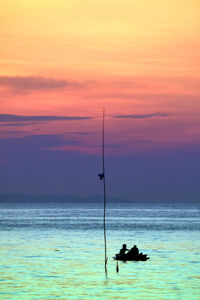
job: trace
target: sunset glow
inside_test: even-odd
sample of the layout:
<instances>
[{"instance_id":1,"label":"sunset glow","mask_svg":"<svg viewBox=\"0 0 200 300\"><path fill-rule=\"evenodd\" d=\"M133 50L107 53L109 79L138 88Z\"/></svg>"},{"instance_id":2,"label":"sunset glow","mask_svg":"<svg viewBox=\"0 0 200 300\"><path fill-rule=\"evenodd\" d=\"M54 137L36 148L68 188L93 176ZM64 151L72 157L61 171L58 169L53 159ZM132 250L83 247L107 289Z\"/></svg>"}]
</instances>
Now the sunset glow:
<instances>
[{"instance_id":1,"label":"sunset glow","mask_svg":"<svg viewBox=\"0 0 200 300\"><path fill-rule=\"evenodd\" d=\"M38 146L41 150L57 152L58 157L62 151L78 152L90 155L100 154L102 107L106 108L106 155L132 155L151 151L175 149L199 145L200 125L200 104L199 100L200 90L200 22L200 3L196 0L161 1L157 0L113 0L107 1L81 0L36 0L32 1L18 0L10 0L6 2L0 1L1 5L0 17L1 21L0 32L0 104L1 108L0 125L0 140L19 141L34 138L51 137L56 139L51 143L42 143ZM11 161L6 150L0 156L1 162ZM44 119L38 118L45 116L50 118ZM19 116L16 121L13 115Z\"/></svg>"}]
</instances>

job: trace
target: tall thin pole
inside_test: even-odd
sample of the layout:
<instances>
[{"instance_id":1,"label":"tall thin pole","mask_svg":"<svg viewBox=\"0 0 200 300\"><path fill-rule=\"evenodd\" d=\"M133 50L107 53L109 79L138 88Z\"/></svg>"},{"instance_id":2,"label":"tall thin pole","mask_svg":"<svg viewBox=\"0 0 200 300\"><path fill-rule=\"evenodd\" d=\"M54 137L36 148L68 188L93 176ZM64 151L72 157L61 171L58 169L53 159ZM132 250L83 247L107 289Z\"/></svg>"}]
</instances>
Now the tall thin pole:
<instances>
[{"instance_id":1,"label":"tall thin pole","mask_svg":"<svg viewBox=\"0 0 200 300\"><path fill-rule=\"evenodd\" d=\"M103 217L104 233L104 239L105 257L105 273L107 276L107 251L106 234L106 190L105 173L105 167L104 150L104 130L105 126L104 124L105 114L105 110L103 107L103 113L102 136L102 155L103 173L103 177L104 195L104 213Z\"/></svg>"}]
</instances>

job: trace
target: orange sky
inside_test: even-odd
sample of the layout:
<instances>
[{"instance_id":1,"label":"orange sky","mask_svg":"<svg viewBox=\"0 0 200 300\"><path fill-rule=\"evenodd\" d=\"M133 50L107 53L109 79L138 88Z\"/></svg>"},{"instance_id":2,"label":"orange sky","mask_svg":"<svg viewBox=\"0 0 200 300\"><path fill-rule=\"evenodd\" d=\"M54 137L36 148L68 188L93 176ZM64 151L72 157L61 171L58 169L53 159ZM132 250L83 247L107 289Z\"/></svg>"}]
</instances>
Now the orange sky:
<instances>
[{"instance_id":1,"label":"orange sky","mask_svg":"<svg viewBox=\"0 0 200 300\"><path fill-rule=\"evenodd\" d=\"M2 137L9 135L18 136L31 133L44 134L63 134L80 131L95 132L100 130L99 121L104 103L107 114L107 132L109 143L113 145L127 145L123 151L135 151L131 147L131 140L139 140L138 149L147 149L154 147L171 147L180 143L194 143L199 139L200 129L200 105L199 101L200 89L200 2L196 0L163 1L159 0L95 0L37 0L31 1L21 0L0 1L1 8L0 15L0 100L1 114L61 116L92 116L91 120L43 122L20 127L10 123L0 128ZM95 152L95 143L99 144L92 134L81 138L83 151Z\"/></svg>"}]
</instances>

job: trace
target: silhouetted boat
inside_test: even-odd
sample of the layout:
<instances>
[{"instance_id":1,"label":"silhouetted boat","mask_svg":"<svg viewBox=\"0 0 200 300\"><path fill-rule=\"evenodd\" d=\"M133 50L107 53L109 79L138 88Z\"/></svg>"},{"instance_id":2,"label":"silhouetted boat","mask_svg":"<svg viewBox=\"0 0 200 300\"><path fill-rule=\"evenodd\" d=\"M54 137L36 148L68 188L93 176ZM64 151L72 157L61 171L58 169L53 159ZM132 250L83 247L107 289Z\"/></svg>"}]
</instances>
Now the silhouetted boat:
<instances>
[{"instance_id":1,"label":"silhouetted boat","mask_svg":"<svg viewBox=\"0 0 200 300\"><path fill-rule=\"evenodd\" d=\"M115 257L112 257L116 260L127 261L145 261L151 258L147 257L147 254L140 253L139 255L131 257L127 254L123 255L117 254L115 254Z\"/></svg>"}]
</instances>

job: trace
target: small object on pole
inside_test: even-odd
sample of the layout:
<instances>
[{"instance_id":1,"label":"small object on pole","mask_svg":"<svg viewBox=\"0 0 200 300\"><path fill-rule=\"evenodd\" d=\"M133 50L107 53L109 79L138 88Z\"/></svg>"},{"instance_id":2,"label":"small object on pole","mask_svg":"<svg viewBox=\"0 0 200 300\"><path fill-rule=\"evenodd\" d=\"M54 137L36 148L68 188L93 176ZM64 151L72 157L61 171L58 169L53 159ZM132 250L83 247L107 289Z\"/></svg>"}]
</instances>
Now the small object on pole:
<instances>
[{"instance_id":1,"label":"small object on pole","mask_svg":"<svg viewBox=\"0 0 200 300\"><path fill-rule=\"evenodd\" d=\"M116 270L117 274L119 271L119 267L118 262L117 260Z\"/></svg>"},{"instance_id":2,"label":"small object on pole","mask_svg":"<svg viewBox=\"0 0 200 300\"><path fill-rule=\"evenodd\" d=\"M104 177L104 174L103 173L99 173L98 175L101 181Z\"/></svg>"}]
</instances>

